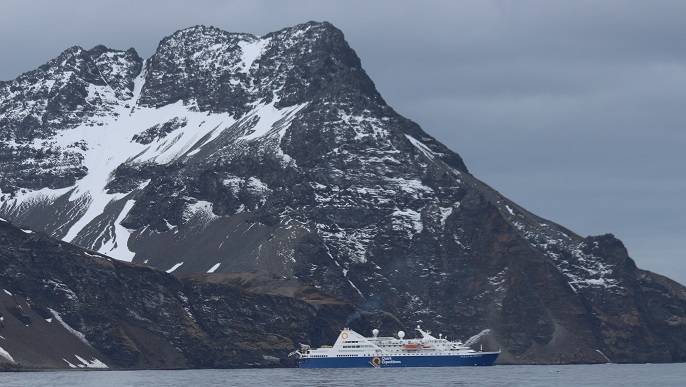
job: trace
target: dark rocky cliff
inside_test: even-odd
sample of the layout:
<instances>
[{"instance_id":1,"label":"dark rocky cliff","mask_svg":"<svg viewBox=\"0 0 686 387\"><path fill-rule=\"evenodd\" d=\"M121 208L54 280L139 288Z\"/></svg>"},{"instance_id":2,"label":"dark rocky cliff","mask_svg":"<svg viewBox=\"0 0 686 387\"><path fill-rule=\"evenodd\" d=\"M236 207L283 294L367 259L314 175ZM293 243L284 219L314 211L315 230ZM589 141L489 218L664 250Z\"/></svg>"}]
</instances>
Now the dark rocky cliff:
<instances>
[{"instance_id":1,"label":"dark rocky cliff","mask_svg":"<svg viewBox=\"0 0 686 387\"><path fill-rule=\"evenodd\" d=\"M198 278L183 280L153 268L118 261L13 225L2 219L0 228L0 346L10 357L0 356L0 369L41 369L79 367L138 368L208 368L293 366L293 360L287 355L302 343L324 344L336 340L341 324L346 323L361 330L370 330L372 325L381 325L389 329L402 328L393 318L381 315L360 314L352 305L329 298L312 291L300 294L301 298L311 298L310 302L290 297L251 293L236 287Z\"/></svg>"},{"instance_id":2,"label":"dark rocky cliff","mask_svg":"<svg viewBox=\"0 0 686 387\"><path fill-rule=\"evenodd\" d=\"M180 31L162 40L154 56L143 62L133 50L117 51L98 46L90 51L75 47L38 69L0 86L0 159L0 214L11 220L100 253L184 275L209 272L230 277L239 273L261 273L260 285L276 277L351 303L368 312L387 311L409 326L420 323L464 338L489 328L488 346L504 349L499 361L513 363L686 361L684 288L661 276L638 269L621 242L611 235L583 237L561 226L530 213L471 175L461 158L386 104L341 32L330 24L311 22L258 37L199 26Z\"/></svg>"}]
</instances>

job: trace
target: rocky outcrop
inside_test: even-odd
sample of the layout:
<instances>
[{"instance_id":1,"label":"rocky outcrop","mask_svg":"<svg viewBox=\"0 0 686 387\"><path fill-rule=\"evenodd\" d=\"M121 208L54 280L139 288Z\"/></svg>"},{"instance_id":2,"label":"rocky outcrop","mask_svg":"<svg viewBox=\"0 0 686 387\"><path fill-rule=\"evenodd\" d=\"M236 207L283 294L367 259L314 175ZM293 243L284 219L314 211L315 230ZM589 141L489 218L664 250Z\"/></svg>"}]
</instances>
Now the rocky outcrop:
<instances>
[{"instance_id":1,"label":"rocky outcrop","mask_svg":"<svg viewBox=\"0 0 686 387\"><path fill-rule=\"evenodd\" d=\"M334 341L345 321L363 331L385 319L387 327L396 329L392 319L381 316L360 315L352 305L331 299L321 302L308 303L295 298L247 292L239 288L210 281L182 280L153 268L123 262L52 239L40 233L17 227L3 220L0 228L0 355L0 369L99 368L127 369L150 368L208 368L293 366L293 360L287 355L302 343L324 344Z\"/></svg>"}]
</instances>

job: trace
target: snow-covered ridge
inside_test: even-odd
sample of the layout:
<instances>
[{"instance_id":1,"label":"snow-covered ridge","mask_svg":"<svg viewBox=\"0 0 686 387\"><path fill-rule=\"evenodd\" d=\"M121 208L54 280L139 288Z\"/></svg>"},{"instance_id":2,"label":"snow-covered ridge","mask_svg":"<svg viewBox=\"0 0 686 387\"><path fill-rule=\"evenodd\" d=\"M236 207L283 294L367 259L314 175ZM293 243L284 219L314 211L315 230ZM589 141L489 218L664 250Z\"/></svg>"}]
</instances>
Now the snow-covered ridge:
<instances>
[{"instance_id":1,"label":"snow-covered ridge","mask_svg":"<svg viewBox=\"0 0 686 387\"><path fill-rule=\"evenodd\" d=\"M47 128L57 128L75 125L86 121L90 116L111 113L111 105L132 98L133 80L140 71L142 61L133 50L121 51L110 50L101 45L87 51L79 47L73 47L65 51L57 58L38 69L24 74L10 82L3 82L5 87L0 90L0 122L4 122L14 138L22 136L16 132L15 122L22 122L42 131ZM25 122L27 118L37 120L33 122ZM82 91L87 91L87 97L83 98ZM41 124L43 120L47 125Z\"/></svg>"},{"instance_id":2,"label":"snow-covered ridge","mask_svg":"<svg viewBox=\"0 0 686 387\"><path fill-rule=\"evenodd\" d=\"M98 107L97 113L77 127L58 130L49 138L36 138L25 146L38 150L45 149L46 144L61 154L74 155L80 167L87 170L87 174L68 187L57 189L43 188L38 190L24 189L14 192L3 192L0 210L18 217L37 202L48 203L66 194L75 208L63 222L71 225L62 238L67 241L82 240L85 232L92 232L90 225L113 203L123 200L130 192L110 192L108 186L120 166L140 164L165 165L194 157L204 146L212 143L225 133L234 144L262 141L275 135L276 145L294 117L304 104L281 109L275 107L276 99L264 104L255 103L243 117L233 118L231 114L202 112L180 101L160 107L131 106L132 101L137 101L144 90L148 74L143 72L134 80L132 93L124 100L120 99L121 94L108 85L88 84L86 102ZM91 248L119 259L130 261L134 255L127 247L130 231L119 225L136 203L130 198L110 225L94 236ZM242 58L246 67L260 55L269 39L242 44L244 51ZM254 178L248 182L256 192L269 189ZM106 52L105 57L114 64L114 72L122 58ZM273 151L288 163L290 158L277 147ZM235 133L234 124L241 121L240 131ZM137 190L144 189L146 182L137 186ZM198 212L189 206L189 214Z\"/></svg>"},{"instance_id":3,"label":"snow-covered ridge","mask_svg":"<svg viewBox=\"0 0 686 387\"><path fill-rule=\"evenodd\" d=\"M32 116L37 122L44 120L54 129L41 136L20 140L20 135L6 143L10 152L23 151L22 161L13 168L60 178L56 183L59 187L13 187L14 179L0 186L1 197L0 210L17 218L38 205L47 205L66 196L73 207L64 213L55 228L63 239L74 242L90 239L88 247L124 260L134 259L127 247L130 231L120 225L137 201L128 199L105 227L101 222L99 232L93 229L94 222L114 204L124 200L132 190L143 190L150 180L143 179L123 190L110 187L121 165L169 165L207 153L203 147L219 140L240 149L240 143L264 142L261 152L273 153L282 159L284 165L294 165L294 160L277 146L293 119L306 103L291 105L284 109L277 107L279 98L273 89L269 94L260 94L251 73L259 69L261 56L268 50L298 43L298 28L278 37L288 41L274 42L274 36L261 38L246 34L232 34L218 29L199 26L180 31L164 39L153 58L143 63L133 51L116 51L100 46L87 50L74 46L42 68L3 86L0 121L21 122ZM168 75L166 64L182 77L211 75L204 82L213 91L167 104L158 94L148 95L160 87L156 82ZM219 79L226 74L238 74L227 82L233 88L247 92L243 106L236 111L207 113L207 102L202 99L227 83ZM47 95L72 86L83 89L86 96L69 100L69 107L61 110L62 114L43 117L50 104ZM247 180L249 189L262 196L268 194L269 187L261 183L251 186L256 180ZM195 199L190 198L187 218L192 212Z\"/></svg>"},{"instance_id":4,"label":"snow-covered ridge","mask_svg":"<svg viewBox=\"0 0 686 387\"><path fill-rule=\"evenodd\" d=\"M526 219L523 214L516 211L509 205L500 203L507 213L511 222L528 240L531 244L545 253L566 276L571 287L576 290L587 288L620 289L621 285L615 277L616 271L612 265L603 262L602 258L591 253L593 247L597 247L597 242L589 249L587 242L576 240L558 228L546 223L536 223Z\"/></svg>"}]
</instances>

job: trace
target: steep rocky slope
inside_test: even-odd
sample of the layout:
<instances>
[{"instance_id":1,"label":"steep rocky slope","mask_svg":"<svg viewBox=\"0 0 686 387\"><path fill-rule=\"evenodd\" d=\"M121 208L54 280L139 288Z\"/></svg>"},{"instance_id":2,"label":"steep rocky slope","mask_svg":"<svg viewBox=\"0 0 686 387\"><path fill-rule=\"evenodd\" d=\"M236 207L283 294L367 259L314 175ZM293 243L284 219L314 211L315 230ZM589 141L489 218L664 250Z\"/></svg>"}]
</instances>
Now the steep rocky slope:
<instances>
[{"instance_id":1,"label":"steep rocky slope","mask_svg":"<svg viewBox=\"0 0 686 387\"><path fill-rule=\"evenodd\" d=\"M0 369L57 368L204 368L293 366L293 360L287 355L302 343L325 343L336 339L340 324L347 322L361 330L370 330L372 325L385 325L389 330L400 327L393 318L380 315L362 315L350 305L333 300L305 302L294 298L250 293L235 287L205 281L189 280L181 281L172 275L144 266L122 262L51 238L23 227L18 227L0 219L0 365Z\"/></svg>"},{"instance_id":2,"label":"steep rocky slope","mask_svg":"<svg viewBox=\"0 0 686 387\"><path fill-rule=\"evenodd\" d=\"M684 288L660 276L637 269L620 241L610 235L583 238L559 225L531 214L470 174L462 159L386 104L340 32L330 24L311 22L258 37L199 26L179 31L163 39L152 57L143 61L134 50L116 51L99 46L89 50L73 47L42 67L0 85L0 201L0 215L59 238L119 259L151 265L180 275L195 273L263 273L263 278L282 278L374 311L388 311L408 325L420 322L462 338L490 328L489 345L503 349L502 361L522 363L556 362L686 361Z\"/></svg>"}]
</instances>

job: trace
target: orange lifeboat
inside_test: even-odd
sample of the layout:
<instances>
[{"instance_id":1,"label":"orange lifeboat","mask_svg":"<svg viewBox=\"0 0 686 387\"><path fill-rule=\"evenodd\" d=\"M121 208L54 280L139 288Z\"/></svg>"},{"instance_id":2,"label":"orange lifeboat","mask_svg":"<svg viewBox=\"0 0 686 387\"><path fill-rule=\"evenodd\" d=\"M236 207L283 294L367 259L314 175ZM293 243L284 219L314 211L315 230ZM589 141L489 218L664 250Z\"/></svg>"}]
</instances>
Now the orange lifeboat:
<instances>
[{"instance_id":1,"label":"orange lifeboat","mask_svg":"<svg viewBox=\"0 0 686 387\"><path fill-rule=\"evenodd\" d=\"M415 344L409 343L407 344L403 344L403 348L412 349L416 349L420 347L420 345L419 344Z\"/></svg>"}]
</instances>

